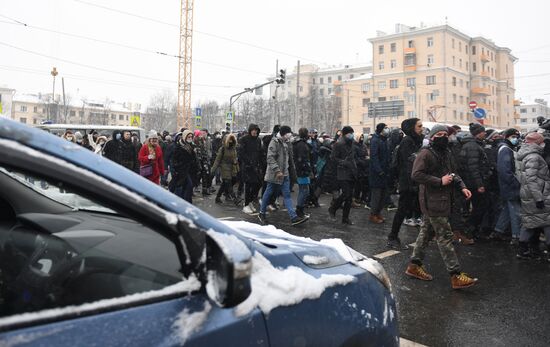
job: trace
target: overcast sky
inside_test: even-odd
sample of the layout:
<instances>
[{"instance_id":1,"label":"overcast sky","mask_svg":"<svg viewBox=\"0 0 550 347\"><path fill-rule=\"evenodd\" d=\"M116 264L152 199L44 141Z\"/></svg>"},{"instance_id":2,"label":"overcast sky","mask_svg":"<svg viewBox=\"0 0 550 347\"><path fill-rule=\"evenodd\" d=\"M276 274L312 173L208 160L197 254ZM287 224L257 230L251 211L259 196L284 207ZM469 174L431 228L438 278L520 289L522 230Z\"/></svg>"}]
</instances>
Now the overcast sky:
<instances>
[{"instance_id":1,"label":"overcast sky","mask_svg":"<svg viewBox=\"0 0 550 347\"><path fill-rule=\"evenodd\" d=\"M512 1L426 1L276 0L195 0L193 50L193 103L209 99L228 101L230 95L262 82L275 72L275 62L278 58L280 67L292 69L299 58L302 64L311 62L330 65L368 63L372 60L372 46L366 39L376 36L376 30L392 33L396 22L414 26L444 24L446 16L450 25L470 36L484 36L500 46L509 47L519 60L516 66L516 98L550 97L550 70L550 42L548 26L549 2L532 0ZM167 89L177 93L178 64L176 58L158 55L148 51L179 54L179 0L0 0L0 85L14 88L20 93L52 92L52 78L49 73L54 65L65 80L65 90L75 98L139 102L146 105L151 95ZM52 33L37 28L115 42L118 46ZM166 24L126 15L115 11L124 11L157 20ZM31 27L16 24L12 19L25 23ZM58 79L56 93L60 91L61 83Z\"/></svg>"}]
</instances>

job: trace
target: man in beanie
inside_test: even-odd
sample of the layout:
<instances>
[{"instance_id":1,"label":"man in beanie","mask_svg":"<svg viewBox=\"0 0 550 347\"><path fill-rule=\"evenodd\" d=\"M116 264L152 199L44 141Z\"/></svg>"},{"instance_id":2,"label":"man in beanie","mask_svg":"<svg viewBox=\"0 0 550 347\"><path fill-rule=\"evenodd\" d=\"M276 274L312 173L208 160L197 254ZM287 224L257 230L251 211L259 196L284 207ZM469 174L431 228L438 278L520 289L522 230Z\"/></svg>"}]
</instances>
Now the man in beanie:
<instances>
[{"instance_id":1,"label":"man in beanie","mask_svg":"<svg viewBox=\"0 0 550 347\"><path fill-rule=\"evenodd\" d=\"M386 196L388 192L390 155L387 143L388 136L390 135L390 129L383 123L381 123L376 126L376 133L373 135L370 146L370 164L369 183L371 190L371 213L368 219L373 223L379 224L384 222L384 218L380 214L386 200Z\"/></svg>"},{"instance_id":2,"label":"man in beanie","mask_svg":"<svg viewBox=\"0 0 550 347\"><path fill-rule=\"evenodd\" d=\"M500 190L500 196L503 202L503 207L497 221L493 238L501 239L505 239L503 236L506 230L510 227L512 232L512 243L516 244L519 238L521 225L520 212L520 183L516 173L516 169L515 154L515 150L519 144L520 134L517 129L511 128L503 132L504 139L498 150L497 157L497 164L498 182Z\"/></svg>"},{"instance_id":3,"label":"man in beanie","mask_svg":"<svg viewBox=\"0 0 550 347\"><path fill-rule=\"evenodd\" d=\"M424 222L420 229L406 274L412 277L427 281L432 281L433 277L426 271L423 265L425 250L434 236L447 270L451 276L451 285L453 289L459 289L469 287L476 283L477 279L470 277L461 271L460 265L452 243L453 235L449 223L449 217L451 213L451 201L453 200L454 186L458 186L462 193L468 200L471 196L471 192L467 189L462 180L456 173L456 168L448 147L448 131L446 126L437 124L431 130L428 135L430 143L428 147L421 150L414 162L412 172L412 179L419 184L419 200L424 218Z\"/></svg>"},{"instance_id":4,"label":"man in beanie","mask_svg":"<svg viewBox=\"0 0 550 347\"><path fill-rule=\"evenodd\" d=\"M302 217L298 216L293 207L290 191L290 173L294 171L294 163L292 159L292 153L290 144L290 140L292 135L291 129L288 125L281 126L278 134L272 138L267 151L267 168L264 180L267 182L267 187L263 195L260 208L259 219L262 224L268 224L266 216L266 210L272 195L276 196L282 191L284 203L290 217L292 225L298 225L310 219L307 215Z\"/></svg>"},{"instance_id":5,"label":"man in beanie","mask_svg":"<svg viewBox=\"0 0 550 347\"><path fill-rule=\"evenodd\" d=\"M344 126L341 131L342 135L333 146L333 149L331 159L336 162L337 168L337 179L341 192L339 196L331 202L331 205L329 209L329 216L334 222L336 219L336 211L343 205L342 223L348 225L353 225L349 217L351 207L354 185L357 175L357 167L354 156L353 144L354 138L354 132L353 128L349 126Z\"/></svg>"},{"instance_id":6,"label":"man in beanie","mask_svg":"<svg viewBox=\"0 0 550 347\"><path fill-rule=\"evenodd\" d=\"M485 128L481 124L475 123L470 123L470 134L465 135L462 140L462 147L459 156L459 173L464 180L465 185L472 191L472 210L467 222L469 231L473 235L479 237L481 236L478 229L481 225L484 217L488 210L487 186L490 175L490 168L487 156L484 150L484 140L486 136Z\"/></svg>"}]
</instances>

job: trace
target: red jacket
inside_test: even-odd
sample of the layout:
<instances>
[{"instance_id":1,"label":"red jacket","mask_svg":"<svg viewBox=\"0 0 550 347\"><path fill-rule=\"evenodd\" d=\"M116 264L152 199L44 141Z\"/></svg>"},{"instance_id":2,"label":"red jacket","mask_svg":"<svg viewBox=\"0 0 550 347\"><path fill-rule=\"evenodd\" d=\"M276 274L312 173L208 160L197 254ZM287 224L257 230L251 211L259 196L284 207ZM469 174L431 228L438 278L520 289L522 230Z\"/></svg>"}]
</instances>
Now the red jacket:
<instances>
[{"instance_id":1,"label":"red jacket","mask_svg":"<svg viewBox=\"0 0 550 347\"><path fill-rule=\"evenodd\" d=\"M151 176L146 178L158 184L160 183L160 176L164 174L164 166L163 155L161 147L158 145L155 146L155 154L154 152L155 158L150 160L148 157L150 153L148 144L146 142L140 150L138 155L138 159L141 165L152 164L153 166L153 172Z\"/></svg>"}]
</instances>

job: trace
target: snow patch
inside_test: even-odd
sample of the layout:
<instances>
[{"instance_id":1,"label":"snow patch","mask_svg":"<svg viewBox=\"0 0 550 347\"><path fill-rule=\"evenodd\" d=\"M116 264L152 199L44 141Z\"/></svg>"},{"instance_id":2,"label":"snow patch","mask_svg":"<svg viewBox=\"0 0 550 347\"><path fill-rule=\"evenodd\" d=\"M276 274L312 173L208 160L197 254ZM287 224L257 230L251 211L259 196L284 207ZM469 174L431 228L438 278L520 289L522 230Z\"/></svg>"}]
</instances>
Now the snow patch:
<instances>
[{"instance_id":1,"label":"snow patch","mask_svg":"<svg viewBox=\"0 0 550 347\"><path fill-rule=\"evenodd\" d=\"M242 303L235 308L235 315L242 316L251 312L254 308L259 307L265 315L275 308L281 306L289 306L297 304L306 299L316 299L320 297L327 288L339 285L345 285L355 280L354 276L348 275L322 275L318 279L307 273L298 267L290 266L285 269L276 268L260 253L256 252L253 258L252 267L251 284L252 290L250 296Z\"/></svg>"},{"instance_id":2,"label":"snow patch","mask_svg":"<svg viewBox=\"0 0 550 347\"><path fill-rule=\"evenodd\" d=\"M189 278L175 284L166 287L162 289L133 294L121 297L101 300L95 302L72 306L44 310L30 313L26 313L0 318L0 326L17 324L23 322L28 322L45 319L52 318L69 314L79 314L120 305L130 304L150 299L158 298L163 296L190 292L200 290L201 284L194 274L189 277Z\"/></svg>"},{"instance_id":3,"label":"snow patch","mask_svg":"<svg viewBox=\"0 0 550 347\"><path fill-rule=\"evenodd\" d=\"M232 255L239 255L240 259L246 258L250 258L252 255L249 249L244 242L234 235L217 232L212 229L208 229L207 233L218 245L222 250L226 256L230 257L230 261L234 261L236 260L231 258Z\"/></svg>"},{"instance_id":4,"label":"snow patch","mask_svg":"<svg viewBox=\"0 0 550 347\"><path fill-rule=\"evenodd\" d=\"M194 333L200 330L204 322L207 320L209 312L211 311L212 307L208 301L205 301L204 307L202 311L192 312L194 313L189 313L189 309L184 309L184 311L178 315L172 327L176 332L182 345L184 345L188 338Z\"/></svg>"},{"instance_id":5,"label":"snow patch","mask_svg":"<svg viewBox=\"0 0 550 347\"><path fill-rule=\"evenodd\" d=\"M20 345L24 344L25 345L31 343L35 341L49 336L54 335L65 330L69 329L70 326L63 328L58 328L47 331L43 331L30 333L24 333L18 334L7 339L0 341L0 346L5 347L11 347Z\"/></svg>"},{"instance_id":6,"label":"snow patch","mask_svg":"<svg viewBox=\"0 0 550 347\"><path fill-rule=\"evenodd\" d=\"M326 264L330 261L329 260L327 257L323 256L318 256L306 255L301 259L308 265L319 265Z\"/></svg>"}]
</instances>

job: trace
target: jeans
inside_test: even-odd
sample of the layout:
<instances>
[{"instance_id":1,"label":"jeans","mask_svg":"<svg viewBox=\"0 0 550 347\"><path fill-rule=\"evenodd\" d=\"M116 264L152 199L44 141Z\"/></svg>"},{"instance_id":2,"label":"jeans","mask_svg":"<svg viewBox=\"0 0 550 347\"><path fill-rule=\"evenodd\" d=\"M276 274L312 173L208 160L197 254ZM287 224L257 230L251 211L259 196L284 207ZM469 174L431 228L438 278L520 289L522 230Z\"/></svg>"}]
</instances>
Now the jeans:
<instances>
[{"instance_id":1,"label":"jeans","mask_svg":"<svg viewBox=\"0 0 550 347\"><path fill-rule=\"evenodd\" d=\"M292 201L290 191L290 181L288 176L285 176L282 185L269 182L268 181L266 189L262 197L261 205L260 209L260 213L265 214L268 205L272 196L278 196L281 191L283 196L285 206L291 219L297 218L297 214L294 209L292 205Z\"/></svg>"},{"instance_id":2,"label":"jeans","mask_svg":"<svg viewBox=\"0 0 550 347\"><path fill-rule=\"evenodd\" d=\"M388 188L372 188L371 191L372 196L371 197L371 215L380 215L381 211L385 205Z\"/></svg>"},{"instance_id":3,"label":"jeans","mask_svg":"<svg viewBox=\"0 0 550 347\"><path fill-rule=\"evenodd\" d=\"M304 207L309 195L309 184L300 184L299 186L299 190L297 200L297 204L295 205L299 208L303 208Z\"/></svg>"},{"instance_id":4,"label":"jeans","mask_svg":"<svg viewBox=\"0 0 550 347\"><path fill-rule=\"evenodd\" d=\"M503 208L499 216L494 230L500 233L504 233L507 227L510 226L513 238L519 238L521 229L520 205L520 201L516 200L508 200L504 202Z\"/></svg>"}]
</instances>

